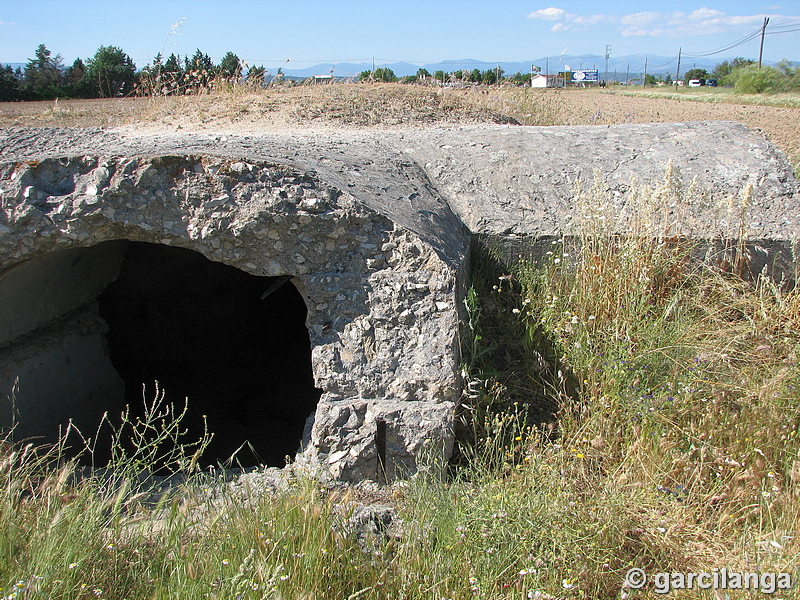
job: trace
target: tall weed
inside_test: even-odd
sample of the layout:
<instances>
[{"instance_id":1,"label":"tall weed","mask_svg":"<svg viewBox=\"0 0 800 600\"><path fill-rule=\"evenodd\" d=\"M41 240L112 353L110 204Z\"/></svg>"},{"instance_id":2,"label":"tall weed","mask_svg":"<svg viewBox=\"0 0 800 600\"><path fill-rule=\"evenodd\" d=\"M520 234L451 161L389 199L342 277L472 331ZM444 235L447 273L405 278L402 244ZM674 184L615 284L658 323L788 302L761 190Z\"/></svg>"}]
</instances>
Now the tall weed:
<instances>
[{"instance_id":1,"label":"tall weed","mask_svg":"<svg viewBox=\"0 0 800 600\"><path fill-rule=\"evenodd\" d=\"M692 207L708 200L682 184L670 167L663 182L651 187L640 186L620 211L600 181L589 190L576 190L577 230L549 244L550 249L506 264L505 284L479 295L482 310L507 321L512 332L521 321L527 328L527 347L551 348L552 368L546 371L552 398L559 402L554 434L518 436L523 462L506 461L503 494L524 503L531 478L545 484L545 494L561 500L539 506L552 525L546 548L558 556L550 561L588 597L613 597L630 593L620 588L625 570L634 566L657 571L694 571L725 567L742 571L757 563L762 570L790 571L799 554L796 544L798 463L797 420L793 416L800 407L800 372L798 368L797 292L761 276L754 281L741 277L745 240L712 242L692 238ZM728 206L728 231L742 232L737 223L746 219L749 196L746 191ZM488 390L521 363L515 362L482 387ZM698 257L713 248L724 248L723 256ZM567 504L566 514L557 514L560 501ZM544 556L544 544L533 555ZM467 404L487 402L483 396Z\"/></svg>"}]
</instances>

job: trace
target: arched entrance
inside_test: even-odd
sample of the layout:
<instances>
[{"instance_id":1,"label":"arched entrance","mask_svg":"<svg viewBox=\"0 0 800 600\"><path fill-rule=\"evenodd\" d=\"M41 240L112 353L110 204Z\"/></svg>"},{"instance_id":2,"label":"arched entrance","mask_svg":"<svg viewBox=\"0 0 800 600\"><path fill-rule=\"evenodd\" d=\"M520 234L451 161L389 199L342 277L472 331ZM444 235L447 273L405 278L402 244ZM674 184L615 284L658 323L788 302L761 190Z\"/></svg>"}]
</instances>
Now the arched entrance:
<instances>
[{"instance_id":1,"label":"arched entrance","mask_svg":"<svg viewBox=\"0 0 800 600\"><path fill-rule=\"evenodd\" d=\"M126 403L134 415L141 411L143 398L152 400L156 380L168 401L180 406L188 398L185 440L190 441L202 435L204 417L214 437L201 462L216 465L237 452L233 464L283 466L285 455L293 455L299 447L306 419L313 413L321 391L314 387L305 302L288 277L259 277L208 259L196 251L164 245L122 240L46 255L19 266L13 278L0 276L0 291L18 295L17 311L41 301L39 291L49 279L64 279L62 286L75 288L61 292L59 315L48 310L9 346L17 355L19 378L13 417L23 435L51 441L66 418L73 418L91 433L105 411L114 418ZM54 383L69 369L78 370L66 382ZM75 328L74 318L81 318L92 327ZM37 285L26 285L26 276L35 278ZM103 456L101 438L95 461ZM45 293L58 296L56 289Z\"/></svg>"}]
</instances>

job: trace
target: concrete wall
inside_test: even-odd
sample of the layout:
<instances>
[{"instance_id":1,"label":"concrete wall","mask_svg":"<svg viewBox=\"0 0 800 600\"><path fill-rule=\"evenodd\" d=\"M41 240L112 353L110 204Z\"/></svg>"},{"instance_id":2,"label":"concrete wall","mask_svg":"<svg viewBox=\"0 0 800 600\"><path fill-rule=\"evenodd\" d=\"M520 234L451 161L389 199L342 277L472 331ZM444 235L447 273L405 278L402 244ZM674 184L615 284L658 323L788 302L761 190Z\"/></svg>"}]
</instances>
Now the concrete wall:
<instances>
[{"instance_id":1,"label":"concrete wall","mask_svg":"<svg viewBox=\"0 0 800 600\"><path fill-rule=\"evenodd\" d=\"M84 306L96 298L109 283L117 277L126 245L125 241L108 243L86 248L77 248L44 254L13 266L0 273L0 348L14 340L69 312Z\"/></svg>"},{"instance_id":2,"label":"concrete wall","mask_svg":"<svg viewBox=\"0 0 800 600\"><path fill-rule=\"evenodd\" d=\"M71 417L87 436L97 424L97 415L107 410L121 407L124 387L109 358L105 339L106 325L99 313L95 299L118 274L126 242L109 242L92 247L72 249L44 254L9 268L0 275L0 425L7 427L15 426L15 439L45 434L45 441L53 442L58 431Z\"/></svg>"},{"instance_id":3,"label":"concrete wall","mask_svg":"<svg viewBox=\"0 0 800 600\"><path fill-rule=\"evenodd\" d=\"M665 181L666 169L700 185L685 209L695 216L694 234L711 238L732 225L722 207L751 185L742 221L747 240L793 240L800 217L796 182L782 154L756 133L732 122L555 128L466 127L373 133L320 132L225 136L199 132L154 135L97 130L9 129L0 132L0 269L58 250L94 247L104 241L124 239L184 247L257 276L292 275L307 304L314 382L322 391L307 453L339 479L375 477L377 423L385 427L388 470L413 470L425 439L447 448L452 442L453 409L460 396L459 312L468 282L469 233L525 240L568 234L581 224L575 201L576 184L600 189L606 208L621 214L638 189L633 180ZM31 282L10 285L9 290L26 289L3 309L15 315L32 312L20 325L6 322L0 329L22 355L30 348L21 336L38 336L36 327L89 301L114 270L108 265L56 285L56 289L79 283L80 293L42 291L73 266L66 261L55 267L28 265ZM85 373L99 353L93 332L52 348L73 358ZM43 379L63 379L59 359L42 350ZM12 370L32 374L38 367L31 357ZM39 397L61 390L51 382ZM39 303L39 294L55 294L52 300Z\"/></svg>"},{"instance_id":4,"label":"concrete wall","mask_svg":"<svg viewBox=\"0 0 800 600\"><path fill-rule=\"evenodd\" d=\"M54 287L81 288L77 292L43 290L58 280L54 272L76 270L71 260L53 258L53 252L87 261L86 249L107 247L103 243L121 239L192 250L212 261L261 277L292 276L307 306L306 326L310 340L314 387L321 391L307 455L337 478L355 480L375 476L375 420L365 417L392 403L387 418L387 471L413 471L419 440L442 439L444 448L452 443L453 408L460 392L459 371L458 316L469 238L465 228L428 186L420 170L403 167L390 182L364 176L362 184L331 186L315 173L268 162L170 154L153 156L87 156L0 164L0 190L6 210L0 210L0 265L16 265L15 298L9 312L23 314L39 290L54 297L35 310L25 326L5 325L14 334L32 328L96 295L114 275L114 270L98 263ZM13 373L29 378L64 380L58 356L66 356L84 372L102 352L91 336L65 345L52 341L48 347L35 329L12 342L23 358L7 361L6 391ZM34 389L30 383L16 395L26 410L18 415L38 424L60 401L55 394L65 394L56 384ZM99 376L99 382L80 376L68 388L88 398L115 392L109 378ZM208 369L222 387L237 384L234 374ZM351 414L347 428L341 426L335 415ZM373 206L352 195L353 191L373 198ZM31 335L43 344L36 346L22 340ZM270 436L266 430L251 435Z\"/></svg>"},{"instance_id":5,"label":"concrete wall","mask_svg":"<svg viewBox=\"0 0 800 600\"><path fill-rule=\"evenodd\" d=\"M14 440L22 440L35 436L37 442L55 443L59 432L71 419L84 435L92 436L104 411L114 414L121 413L124 385L109 359L105 337L105 325L98 312L96 302L65 317L47 324L0 350L0 424L4 427L14 426Z\"/></svg>"}]
</instances>

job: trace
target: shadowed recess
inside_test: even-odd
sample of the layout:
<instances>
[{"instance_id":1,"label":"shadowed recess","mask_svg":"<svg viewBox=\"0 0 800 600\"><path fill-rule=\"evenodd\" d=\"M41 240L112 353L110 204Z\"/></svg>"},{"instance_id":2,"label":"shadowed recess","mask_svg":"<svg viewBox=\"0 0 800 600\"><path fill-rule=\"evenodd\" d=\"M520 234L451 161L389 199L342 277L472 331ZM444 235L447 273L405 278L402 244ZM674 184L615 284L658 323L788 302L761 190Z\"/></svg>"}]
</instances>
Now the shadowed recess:
<instances>
[{"instance_id":1,"label":"shadowed recess","mask_svg":"<svg viewBox=\"0 0 800 600\"><path fill-rule=\"evenodd\" d=\"M119 425L126 403L133 419L143 414L144 400L153 403L156 382L179 414L188 398L188 410L180 427L188 430L180 442L192 443L202 438L204 415L214 437L201 462L208 464L224 463L241 447L232 464L283 466L285 457L298 451L308 417L314 412L320 393L313 381L305 301L288 277L259 277L210 260L194 250L117 239L90 246L45 253L0 271L0 427L13 432L13 440L53 445L70 422L87 438L96 438L93 455L83 461L102 466L110 460L110 431L107 426L95 433L105 413L113 424ZM73 452L84 446L79 435L68 436Z\"/></svg>"},{"instance_id":2,"label":"shadowed recess","mask_svg":"<svg viewBox=\"0 0 800 600\"><path fill-rule=\"evenodd\" d=\"M125 402L132 407L142 406L142 398L153 399L155 380L165 392L166 400L180 405L188 397L187 441L202 436L204 415L214 437L202 460L206 465L225 461L239 449L233 461L247 467L259 463L282 467L286 455L293 455L299 446L306 420L314 410L320 394L313 382L309 337L305 326L306 308L302 296L287 278L258 277L221 263L212 262L196 251L133 241L126 250L118 278L99 296L100 313L109 326L107 337L111 361L125 384Z\"/></svg>"}]
</instances>

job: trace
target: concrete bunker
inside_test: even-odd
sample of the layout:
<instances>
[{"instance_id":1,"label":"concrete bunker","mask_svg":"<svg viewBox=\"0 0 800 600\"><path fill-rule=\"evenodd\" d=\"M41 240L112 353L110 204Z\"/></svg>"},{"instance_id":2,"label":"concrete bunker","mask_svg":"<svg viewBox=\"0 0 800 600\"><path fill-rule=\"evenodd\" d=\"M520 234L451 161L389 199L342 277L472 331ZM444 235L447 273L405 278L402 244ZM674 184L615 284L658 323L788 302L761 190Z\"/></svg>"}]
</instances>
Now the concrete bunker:
<instances>
[{"instance_id":1,"label":"concrete bunker","mask_svg":"<svg viewBox=\"0 0 800 600\"><path fill-rule=\"evenodd\" d=\"M0 278L19 293L0 293L7 333L0 341L0 400L10 396L17 378L16 413L8 402L0 426L16 426L17 438L55 431L70 418L84 431L92 431L99 413L120 414L126 403L135 406L152 393L155 380L179 408L187 396L196 434L203 414L216 437L205 456L208 463L216 463L248 440L255 448L243 447L240 463L282 465L284 457L304 448L296 457L339 479L352 481L381 475L391 479L413 471L425 445L446 456L452 444L453 406L459 395L458 300L469 240L468 232L417 171L394 173L394 182L359 175L361 186L267 158L174 154L162 149L154 153L95 153L0 163ZM278 400L263 404L264 395Z\"/></svg>"},{"instance_id":2,"label":"concrete bunker","mask_svg":"<svg viewBox=\"0 0 800 600\"><path fill-rule=\"evenodd\" d=\"M320 132L223 136L202 132L156 135L129 131L9 128L0 132L0 284L28 289L24 294L0 294L0 400L8 395L15 377L28 377L28 392L69 389L70 411L51 402L36 406L41 424L85 416L106 397L122 405L158 352L132 353L125 336L143 333L133 314L152 302L134 275L177 263L179 273L162 288L196 286L201 321L212 313L208 298L206 260L233 269L231 280L255 278L259 296L279 281L284 284L265 299L276 301L296 288L303 300L312 385L320 395L303 452L296 457L338 480L391 479L418 469L420 456L445 461L453 446L454 408L461 395L459 333L460 312L470 279L468 258L471 235L485 235L506 245L568 234L579 217L574 206L575 182L592 186L597 171L614 210L624 212L633 179L657 182L670 162L686 181L702 181L701 201L689 207L701 225L695 235L718 238L724 200L750 189L744 234L748 240L792 241L800 215L796 201L797 183L784 156L758 134L733 123L686 123L582 127L486 127L333 135ZM176 343L194 325L187 316L178 328L171 315L185 310L186 296L147 325L154 330L172 330L158 374L177 396L197 394L191 382L207 380L208 372L192 377L162 366L169 356L195 353L193 342ZM209 383L208 411L218 422L263 419L256 433L265 431L272 414L231 415L211 397L239 374L237 365L226 363L223 377ZM247 300L246 293L223 310L211 326L221 328ZM230 350L257 362L245 331ZM234 388L242 399L260 380L255 376ZM766 245L759 250L771 265L777 251ZM10 426L14 416L6 407L0 425ZM50 364L47 378L35 374L42 362ZM209 355L218 350L205 342L197 344ZM312 404L302 401L296 411L301 415ZM298 303L291 318L303 320ZM126 286L140 290L131 297Z\"/></svg>"},{"instance_id":3,"label":"concrete bunker","mask_svg":"<svg viewBox=\"0 0 800 600\"><path fill-rule=\"evenodd\" d=\"M29 260L0 276L0 298L4 308L2 328L7 346L2 374L4 379L15 378L14 404L3 408L3 423L16 423L15 437L53 442L70 419L87 436L93 436L105 411L113 423L127 404L133 416L141 414L143 401L153 401L157 381L165 400L180 406L188 398L184 423L187 442L201 438L205 421L214 437L202 459L205 464L223 462L236 452L235 462L244 466L259 464L279 466L300 447L307 418L314 412L321 391L314 388L305 301L288 277L259 277L211 260L196 251L159 244L114 240L83 248L58 251ZM101 430L93 459L96 464L108 459L109 431ZM15 321L21 311L29 316L27 322Z\"/></svg>"}]
</instances>

